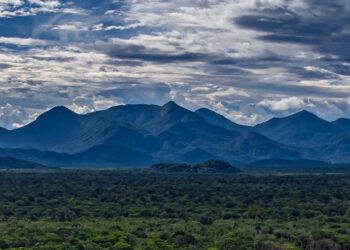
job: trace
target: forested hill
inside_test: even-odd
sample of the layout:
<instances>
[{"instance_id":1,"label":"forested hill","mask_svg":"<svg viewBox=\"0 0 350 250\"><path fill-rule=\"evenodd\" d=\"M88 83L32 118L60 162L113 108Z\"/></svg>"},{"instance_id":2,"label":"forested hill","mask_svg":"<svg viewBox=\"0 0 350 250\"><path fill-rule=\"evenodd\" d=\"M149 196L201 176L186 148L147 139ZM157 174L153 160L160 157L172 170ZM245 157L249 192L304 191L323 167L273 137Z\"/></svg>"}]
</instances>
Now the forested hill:
<instances>
[{"instance_id":1,"label":"forested hill","mask_svg":"<svg viewBox=\"0 0 350 250\"><path fill-rule=\"evenodd\" d=\"M175 163L164 163L154 164L147 169L152 172L172 174L232 174L241 172L241 170L237 168L232 166L228 163L224 161L216 160L209 160L204 162L195 164Z\"/></svg>"}]
</instances>

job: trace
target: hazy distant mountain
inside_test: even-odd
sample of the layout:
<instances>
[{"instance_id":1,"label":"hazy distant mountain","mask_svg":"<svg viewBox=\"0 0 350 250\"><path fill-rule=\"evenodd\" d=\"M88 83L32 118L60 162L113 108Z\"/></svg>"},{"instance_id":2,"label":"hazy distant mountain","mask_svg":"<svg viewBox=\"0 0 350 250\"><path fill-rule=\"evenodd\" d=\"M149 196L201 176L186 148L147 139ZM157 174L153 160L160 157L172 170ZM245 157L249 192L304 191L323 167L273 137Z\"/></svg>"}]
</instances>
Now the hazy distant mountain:
<instances>
[{"instance_id":1,"label":"hazy distant mountain","mask_svg":"<svg viewBox=\"0 0 350 250\"><path fill-rule=\"evenodd\" d=\"M54 169L49 167L48 167L35 163L26 161L18 160L14 158L8 157L0 157L0 169L28 169L45 170Z\"/></svg>"},{"instance_id":2,"label":"hazy distant mountain","mask_svg":"<svg viewBox=\"0 0 350 250\"><path fill-rule=\"evenodd\" d=\"M330 122L326 121L307 111L302 111L292 115L282 118L273 118L268 121L255 126L255 131L264 135L272 139L282 143L300 146L305 147L311 147L318 144L323 139L330 135L339 134L343 133L342 129Z\"/></svg>"},{"instance_id":3,"label":"hazy distant mountain","mask_svg":"<svg viewBox=\"0 0 350 250\"><path fill-rule=\"evenodd\" d=\"M240 137L232 147L238 152L238 155L246 155L249 157L245 160L249 162L249 158L263 159L268 158L281 158L288 159L311 158L316 158L317 153L309 149L301 148L293 146L285 145L272 140L264 136L253 132L251 132Z\"/></svg>"},{"instance_id":4,"label":"hazy distant mountain","mask_svg":"<svg viewBox=\"0 0 350 250\"><path fill-rule=\"evenodd\" d=\"M235 164L245 163L265 159L281 159L294 160L302 158L317 160L342 162L350 160L350 135L346 119L341 119L332 123L321 119L309 112L303 111L284 118L274 118L266 122L253 127L239 125L214 112L207 109L200 109L195 112L186 109L173 102L169 102L162 106L152 105L121 105L105 110L82 115L77 114L64 107L56 107L44 113L33 122L21 128L10 130L0 129L0 156L9 156L24 160L59 166L146 166L152 163L168 161L177 162L195 163L211 159L222 159Z\"/></svg>"},{"instance_id":5,"label":"hazy distant mountain","mask_svg":"<svg viewBox=\"0 0 350 250\"><path fill-rule=\"evenodd\" d=\"M153 157L147 154L129 149L124 147L104 146L96 146L80 153L72 154L60 153L49 151L42 151L34 149L0 149L0 157L4 157L7 156L26 161L35 162L46 165L66 167L78 166L79 167L134 167L147 166L154 163Z\"/></svg>"},{"instance_id":6,"label":"hazy distant mountain","mask_svg":"<svg viewBox=\"0 0 350 250\"><path fill-rule=\"evenodd\" d=\"M125 167L134 167L145 166L153 163L153 157L144 153L140 152L124 147L118 146L119 147L112 146L103 145L99 146L96 146L89 149L80 153L75 154L71 157L73 158L72 165L77 166L81 166L110 167L114 167L118 166ZM67 163L64 165L68 165Z\"/></svg>"},{"instance_id":7,"label":"hazy distant mountain","mask_svg":"<svg viewBox=\"0 0 350 250\"><path fill-rule=\"evenodd\" d=\"M222 127L228 130L244 133L251 131L252 131L252 127L237 124L231 121L225 117L211 110L205 108L201 108L197 110L194 112L204 119L209 123Z\"/></svg>"},{"instance_id":8,"label":"hazy distant mountain","mask_svg":"<svg viewBox=\"0 0 350 250\"><path fill-rule=\"evenodd\" d=\"M61 166L65 165L65 163L71 163L73 162L73 158L71 155L62 153L58 153L49 151L42 151L34 149L24 149L4 148L0 148L0 157L5 157L7 156L21 160L39 163L44 165Z\"/></svg>"},{"instance_id":9,"label":"hazy distant mountain","mask_svg":"<svg viewBox=\"0 0 350 250\"><path fill-rule=\"evenodd\" d=\"M343 134L331 135L323 139L319 144L314 146L314 149L320 152L324 155L326 160L331 161L335 163L349 163L350 161L350 133L346 133L348 134Z\"/></svg>"}]
</instances>

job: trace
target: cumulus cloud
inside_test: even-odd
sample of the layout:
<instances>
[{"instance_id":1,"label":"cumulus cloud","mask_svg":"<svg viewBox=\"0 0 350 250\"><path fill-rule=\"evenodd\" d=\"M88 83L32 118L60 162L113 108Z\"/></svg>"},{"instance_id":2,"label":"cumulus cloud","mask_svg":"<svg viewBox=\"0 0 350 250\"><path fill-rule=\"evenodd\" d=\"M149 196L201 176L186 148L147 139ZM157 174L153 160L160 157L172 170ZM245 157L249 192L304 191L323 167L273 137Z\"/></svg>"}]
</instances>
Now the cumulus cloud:
<instances>
[{"instance_id":1,"label":"cumulus cloud","mask_svg":"<svg viewBox=\"0 0 350 250\"><path fill-rule=\"evenodd\" d=\"M46 1L38 0L28 0L29 3L32 4L47 8L52 9L56 8L61 5L59 1L55 0L44 0Z\"/></svg>"},{"instance_id":2,"label":"cumulus cloud","mask_svg":"<svg viewBox=\"0 0 350 250\"><path fill-rule=\"evenodd\" d=\"M19 6L23 4L22 0L3 0L2 2L1 0L0 6L4 7L11 6Z\"/></svg>"},{"instance_id":3,"label":"cumulus cloud","mask_svg":"<svg viewBox=\"0 0 350 250\"><path fill-rule=\"evenodd\" d=\"M94 111L95 110L85 105L79 105L75 103L70 104L72 105L68 105L68 108L75 112L75 113L82 114L89 113Z\"/></svg>"},{"instance_id":4,"label":"cumulus cloud","mask_svg":"<svg viewBox=\"0 0 350 250\"><path fill-rule=\"evenodd\" d=\"M2 106L0 106L0 126L5 127L12 128L16 128L24 125L36 116L32 114L27 114L25 110L23 109L18 108L8 103L7 103ZM4 117L7 119L2 119Z\"/></svg>"},{"instance_id":5,"label":"cumulus cloud","mask_svg":"<svg viewBox=\"0 0 350 250\"><path fill-rule=\"evenodd\" d=\"M286 98L278 100L263 100L258 103L258 104L269 108L274 111L278 111L292 109L300 109L308 107L314 107L314 105L310 103L308 103L301 99L297 97L288 97L290 98Z\"/></svg>"},{"instance_id":6,"label":"cumulus cloud","mask_svg":"<svg viewBox=\"0 0 350 250\"><path fill-rule=\"evenodd\" d=\"M0 19L1 17L5 18L9 18L19 16L31 16L44 12L58 12L60 8L61 4L60 1L56 0L48 0L44 1L40 0L2 0L0 3Z\"/></svg>"}]
</instances>

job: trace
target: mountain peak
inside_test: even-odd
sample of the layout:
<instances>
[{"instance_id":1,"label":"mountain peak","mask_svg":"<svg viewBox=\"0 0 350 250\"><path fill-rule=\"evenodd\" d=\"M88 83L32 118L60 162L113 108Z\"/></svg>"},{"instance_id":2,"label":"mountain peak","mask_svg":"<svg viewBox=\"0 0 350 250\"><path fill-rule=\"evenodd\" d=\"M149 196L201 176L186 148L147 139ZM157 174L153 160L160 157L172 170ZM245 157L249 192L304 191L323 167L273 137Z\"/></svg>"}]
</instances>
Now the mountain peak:
<instances>
[{"instance_id":1,"label":"mountain peak","mask_svg":"<svg viewBox=\"0 0 350 250\"><path fill-rule=\"evenodd\" d=\"M68 108L64 106L57 106L53 107L50 111L49 109L49 112L66 112L73 113L71 112L75 113L73 111Z\"/></svg>"},{"instance_id":2,"label":"mountain peak","mask_svg":"<svg viewBox=\"0 0 350 250\"><path fill-rule=\"evenodd\" d=\"M256 131L272 139L283 143L292 145L301 146L307 145L311 148L311 142L315 142L332 134L337 134L341 132L341 131L336 125L329 122L308 111L304 110L286 117L280 118L273 118L268 121L261 124L255 126Z\"/></svg>"},{"instance_id":3,"label":"mountain peak","mask_svg":"<svg viewBox=\"0 0 350 250\"><path fill-rule=\"evenodd\" d=\"M291 116L300 116L304 117L308 116L317 117L315 114L310 112L306 110L302 110L302 111L296 113Z\"/></svg>"},{"instance_id":4,"label":"mountain peak","mask_svg":"<svg viewBox=\"0 0 350 250\"><path fill-rule=\"evenodd\" d=\"M74 112L71 110L63 106L57 106L53 108L40 115L34 122L27 125L26 127L38 126L47 129L47 127L54 127L58 125L59 124L65 124L65 126L68 126L72 121L76 119L79 115Z\"/></svg>"},{"instance_id":5,"label":"mountain peak","mask_svg":"<svg viewBox=\"0 0 350 250\"><path fill-rule=\"evenodd\" d=\"M186 109L180 106L173 101L170 101L168 102L161 107L162 112L163 114L176 111L176 112L185 111Z\"/></svg>"},{"instance_id":6,"label":"mountain peak","mask_svg":"<svg viewBox=\"0 0 350 250\"><path fill-rule=\"evenodd\" d=\"M307 124L311 122L314 123L324 123L324 124L328 123L328 122L321 118L317 116L317 115L306 110L301 110L303 111L298 112L286 117L286 121L293 121L302 123Z\"/></svg>"},{"instance_id":7,"label":"mountain peak","mask_svg":"<svg viewBox=\"0 0 350 250\"><path fill-rule=\"evenodd\" d=\"M161 107L165 108L163 107L181 107L174 101L170 101L166 103Z\"/></svg>"},{"instance_id":8,"label":"mountain peak","mask_svg":"<svg viewBox=\"0 0 350 250\"><path fill-rule=\"evenodd\" d=\"M40 117L40 119L49 117L64 116L64 117L67 116L77 115L76 113L66 107L62 106L57 106L47 111L38 117L38 120Z\"/></svg>"}]
</instances>

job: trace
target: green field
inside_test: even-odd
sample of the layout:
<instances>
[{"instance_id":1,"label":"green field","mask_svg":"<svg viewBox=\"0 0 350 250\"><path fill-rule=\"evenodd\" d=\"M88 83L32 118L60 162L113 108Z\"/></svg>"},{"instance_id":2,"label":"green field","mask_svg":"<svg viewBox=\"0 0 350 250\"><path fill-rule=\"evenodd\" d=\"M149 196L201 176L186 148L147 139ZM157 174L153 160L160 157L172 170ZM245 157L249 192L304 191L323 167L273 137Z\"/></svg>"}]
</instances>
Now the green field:
<instances>
[{"instance_id":1,"label":"green field","mask_svg":"<svg viewBox=\"0 0 350 250\"><path fill-rule=\"evenodd\" d=\"M228 176L199 175L191 176L167 175L113 171L59 171L46 173L34 172L0 172L0 249L161 249L262 249L350 249L350 175L304 175L270 176L234 175Z\"/></svg>"}]
</instances>

